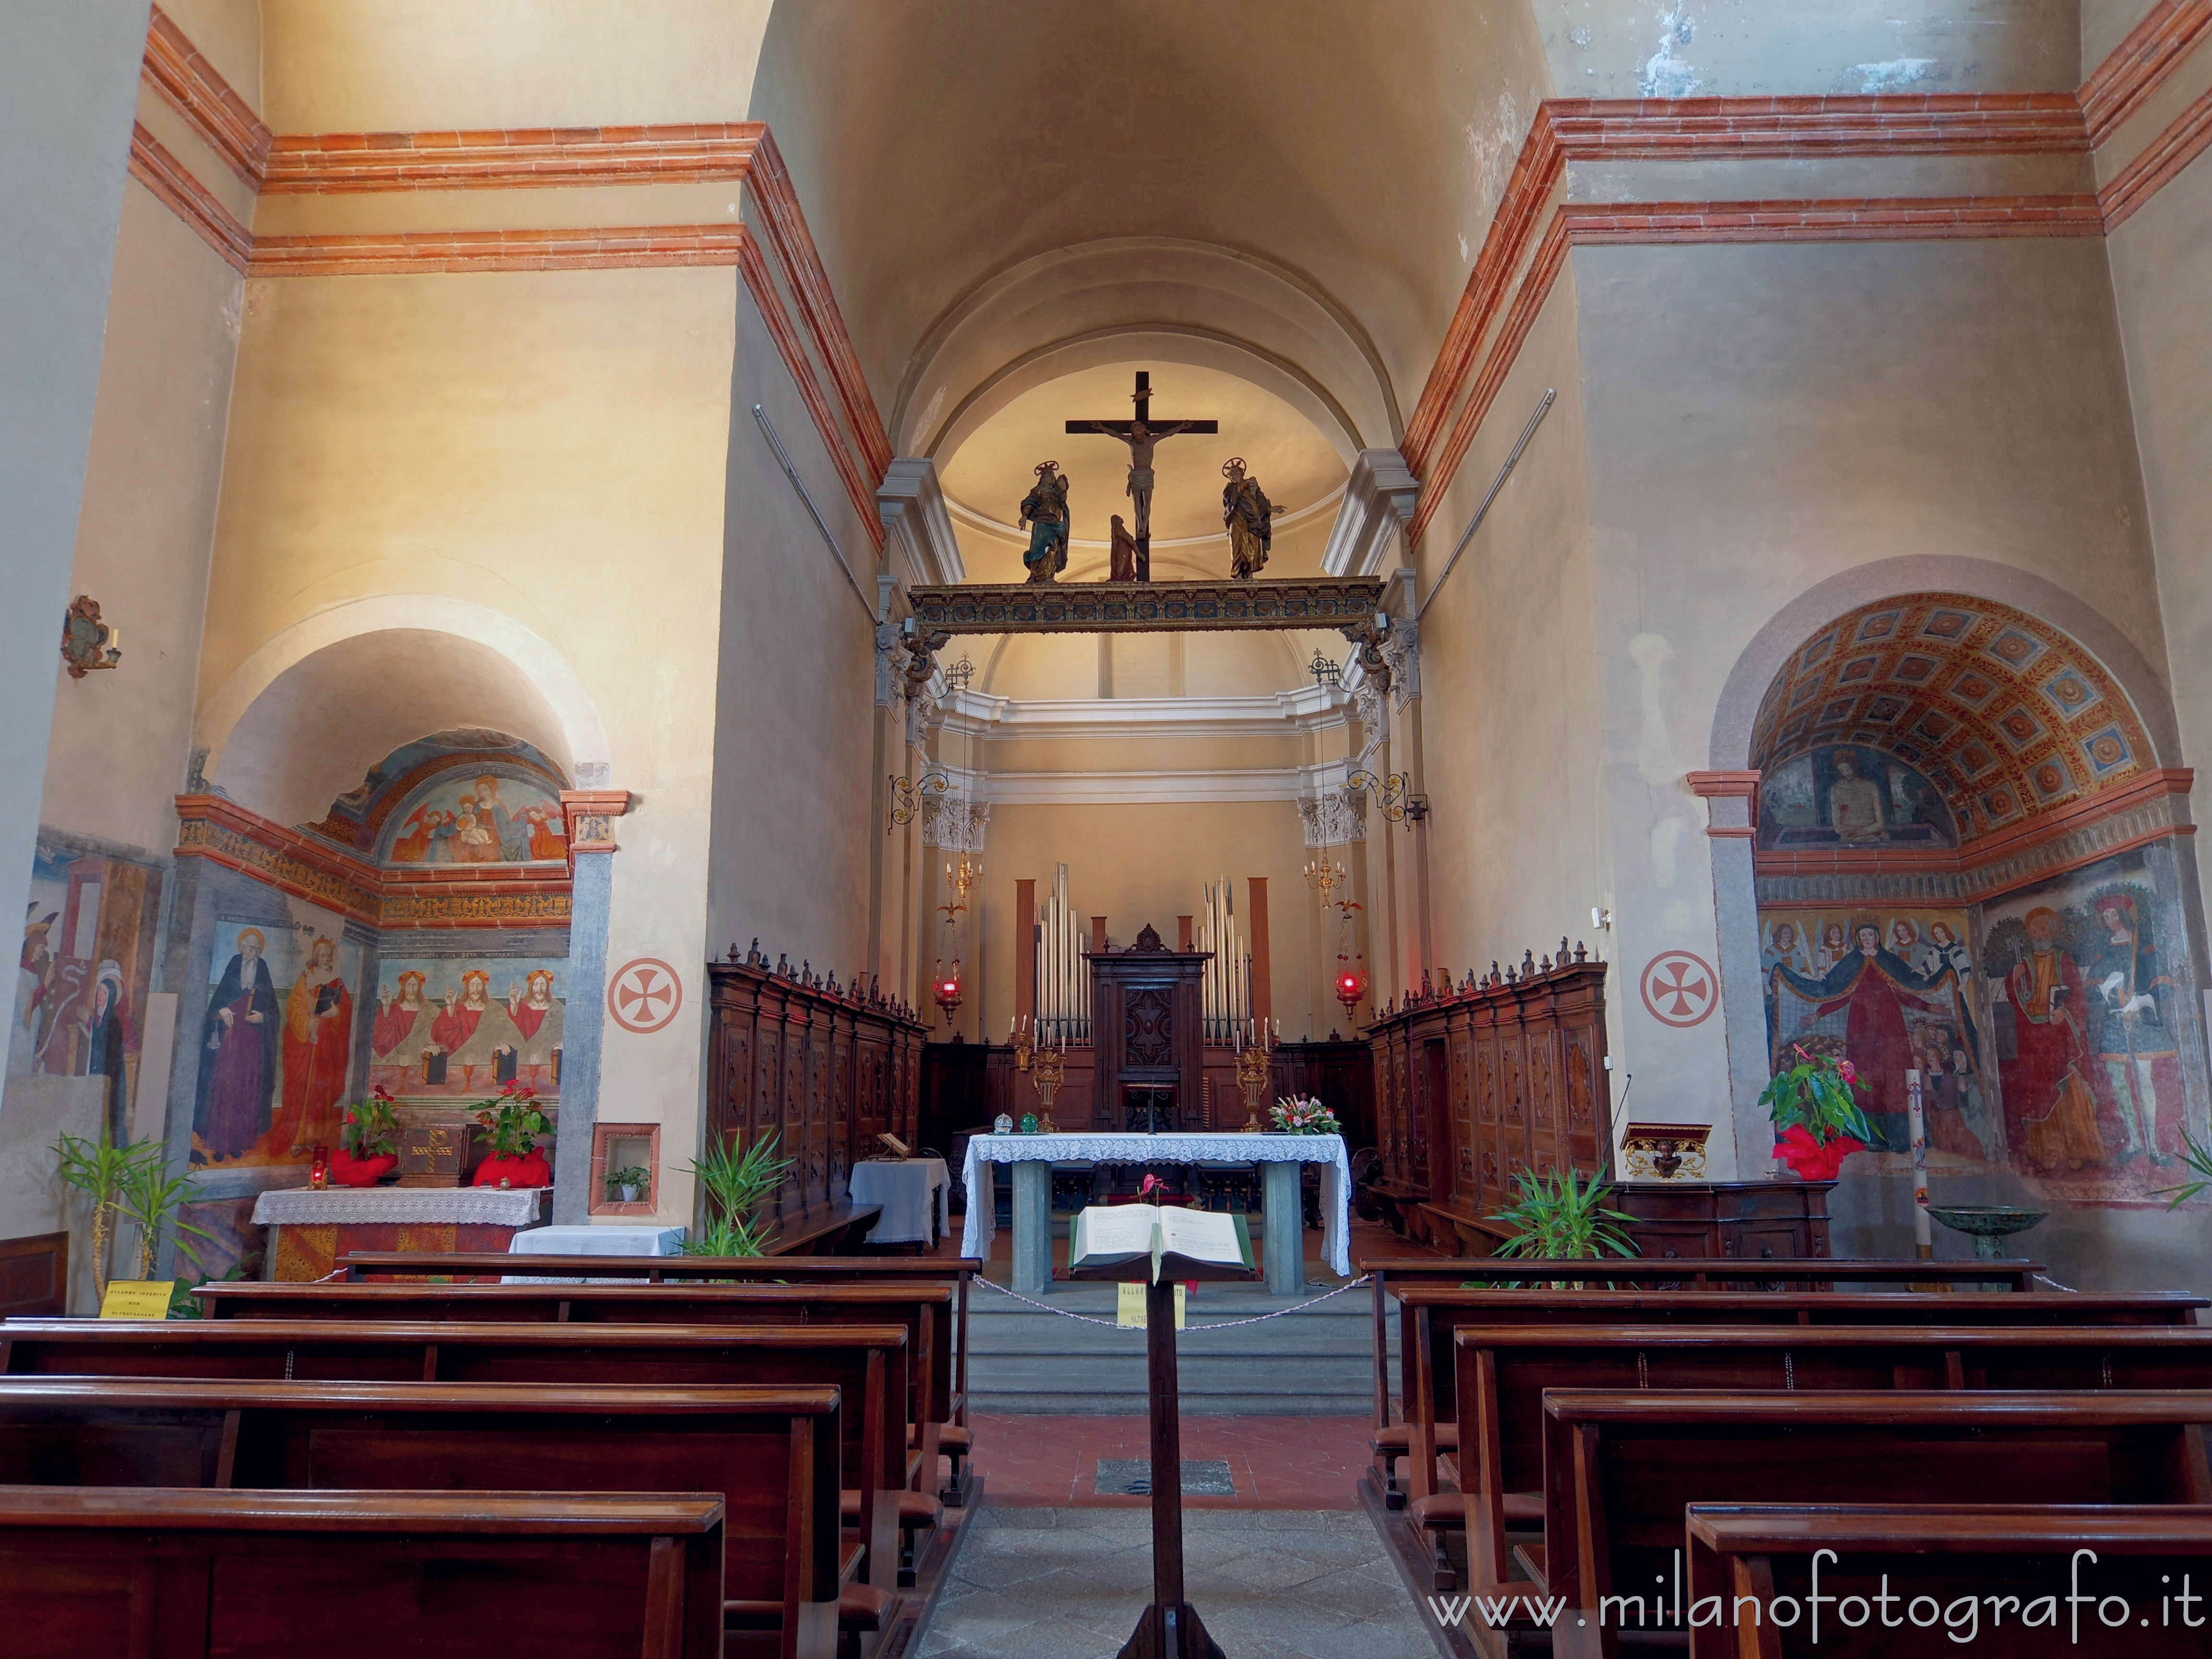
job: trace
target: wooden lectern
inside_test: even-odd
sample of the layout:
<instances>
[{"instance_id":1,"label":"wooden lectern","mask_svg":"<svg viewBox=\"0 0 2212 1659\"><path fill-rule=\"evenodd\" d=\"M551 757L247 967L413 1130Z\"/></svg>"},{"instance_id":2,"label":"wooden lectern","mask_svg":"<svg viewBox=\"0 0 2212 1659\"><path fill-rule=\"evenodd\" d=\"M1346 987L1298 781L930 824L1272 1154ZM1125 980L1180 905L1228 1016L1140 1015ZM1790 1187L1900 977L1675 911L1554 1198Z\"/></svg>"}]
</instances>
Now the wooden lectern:
<instances>
[{"instance_id":1,"label":"wooden lectern","mask_svg":"<svg viewBox=\"0 0 2212 1659\"><path fill-rule=\"evenodd\" d=\"M1070 1268L1070 1278L1146 1283L1154 1595L1116 1659L1226 1659L1185 1598L1175 1288L1182 1281L1249 1280L1259 1275L1248 1268L1206 1266L1178 1267L1176 1278L1151 1283L1149 1261L1133 1261L1096 1269Z\"/></svg>"}]
</instances>

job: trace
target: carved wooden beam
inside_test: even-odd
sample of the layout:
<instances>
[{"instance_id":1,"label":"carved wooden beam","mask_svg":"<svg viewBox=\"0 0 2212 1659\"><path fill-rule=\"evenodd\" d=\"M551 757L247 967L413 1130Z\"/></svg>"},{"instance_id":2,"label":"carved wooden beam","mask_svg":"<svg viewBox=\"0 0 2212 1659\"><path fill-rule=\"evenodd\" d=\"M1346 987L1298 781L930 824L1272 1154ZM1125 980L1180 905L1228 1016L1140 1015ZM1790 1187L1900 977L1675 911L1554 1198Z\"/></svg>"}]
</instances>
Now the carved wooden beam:
<instances>
[{"instance_id":1,"label":"carved wooden beam","mask_svg":"<svg viewBox=\"0 0 2212 1659\"><path fill-rule=\"evenodd\" d=\"M1386 585L1381 578L1316 578L1276 580L1125 583L967 585L908 588L916 623L927 630L962 635L1054 633L1109 633L1315 629L1339 629L1358 641L1371 632Z\"/></svg>"}]
</instances>

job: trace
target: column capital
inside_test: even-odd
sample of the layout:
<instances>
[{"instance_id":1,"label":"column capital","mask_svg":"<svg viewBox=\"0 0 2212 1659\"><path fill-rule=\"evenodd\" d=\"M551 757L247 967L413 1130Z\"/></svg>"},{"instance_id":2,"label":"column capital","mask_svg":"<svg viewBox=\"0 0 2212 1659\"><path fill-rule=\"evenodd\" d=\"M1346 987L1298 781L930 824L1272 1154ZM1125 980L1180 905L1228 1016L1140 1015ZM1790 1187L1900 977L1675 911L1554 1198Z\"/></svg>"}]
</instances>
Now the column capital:
<instances>
[{"instance_id":1,"label":"column capital","mask_svg":"<svg viewBox=\"0 0 2212 1659\"><path fill-rule=\"evenodd\" d=\"M628 790L564 790L560 793L572 870L575 855L583 853L611 853L617 849L612 820L627 813L633 799Z\"/></svg>"}]
</instances>

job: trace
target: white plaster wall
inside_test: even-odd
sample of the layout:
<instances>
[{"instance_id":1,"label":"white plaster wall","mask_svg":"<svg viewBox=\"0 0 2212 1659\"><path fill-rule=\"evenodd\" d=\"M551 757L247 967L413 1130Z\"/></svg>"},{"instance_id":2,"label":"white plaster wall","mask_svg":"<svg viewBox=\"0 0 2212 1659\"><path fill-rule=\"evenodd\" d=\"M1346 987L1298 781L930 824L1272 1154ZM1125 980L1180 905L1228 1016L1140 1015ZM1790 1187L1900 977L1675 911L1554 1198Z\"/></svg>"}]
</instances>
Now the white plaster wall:
<instances>
[{"instance_id":1,"label":"white plaster wall","mask_svg":"<svg viewBox=\"0 0 2212 1659\"><path fill-rule=\"evenodd\" d=\"M718 954L757 936L772 959L781 951L846 981L867 962L870 837L884 835L871 805L875 678L872 602L878 556L750 294L740 288L736 301L738 345L722 467L727 495L713 766L714 840L708 906L710 945ZM760 404L868 599L865 601L817 530L751 411ZM884 769L913 775L899 754L900 726L893 726Z\"/></svg>"},{"instance_id":2,"label":"white plaster wall","mask_svg":"<svg viewBox=\"0 0 2212 1659\"><path fill-rule=\"evenodd\" d=\"M2174 696L2185 763L2204 768L2212 751L2212 167L2201 156L2114 232L2107 245L2124 347L2136 435L2139 446L2165 624L2171 644ZM2191 804L2198 823L2212 810L2212 771L2201 773ZM2200 879L2206 870L2206 849L2197 848Z\"/></svg>"},{"instance_id":3,"label":"white plaster wall","mask_svg":"<svg viewBox=\"0 0 2212 1659\"><path fill-rule=\"evenodd\" d=\"M19 6L0 9L0 499L8 504L0 540L0 773L16 781L0 810L0 917L22 915L40 817L40 795L27 781L44 777L58 672L57 648L88 465L130 133L149 7L146 0L84 0L64 9ZM36 1230L14 1203L0 1205L0 1237Z\"/></svg>"},{"instance_id":4,"label":"white plaster wall","mask_svg":"<svg viewBox=\"0 0 2212 1659\"><path fill-rule=\"evenodd\" d=\"M173 797L185 782L242 279L150 192L134 182L125 193L108 314L108 332L71 576L72 588L100 600L104 617L123 629L124 660L119 668L59 683L40 813L45 824L157 853L174 844Z\"/></svg>"}]
</instances>

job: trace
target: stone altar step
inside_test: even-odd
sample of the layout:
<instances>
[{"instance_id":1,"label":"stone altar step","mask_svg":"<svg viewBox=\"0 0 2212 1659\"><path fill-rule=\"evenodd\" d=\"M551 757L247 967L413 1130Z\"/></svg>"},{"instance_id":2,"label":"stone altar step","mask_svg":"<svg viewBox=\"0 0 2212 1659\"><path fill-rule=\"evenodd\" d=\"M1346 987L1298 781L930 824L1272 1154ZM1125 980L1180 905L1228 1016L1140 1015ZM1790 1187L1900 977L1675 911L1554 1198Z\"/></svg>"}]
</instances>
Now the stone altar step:
<instances>
[{"instance_id":1,"label":"stone altar step","mask_svg":"<svg viewBox=\"0 0 2212 1659\"><path fill-rule=\"evenodd\" d=\"M1195 1328L1277 1311L1322 1294L1317 1289L1282 1299L1244 1289L1201 1285L1177 1341L1182 1410L1188 1414L1364 1415L1372 1410L1372 1304L1365 1286L1279 1318L1213 1332ZM1104 1328L1037 1310L980 1285L974 1291L969 1319L969 1398L971 1410L982 1413L1141 1413L1146 1409L1145 1336L1139 1329ZM1060 1285L1048 1297L1054 1307L1108 1320L1115 1316L1115 1286Z\"/></svg>"}]
</instances>

